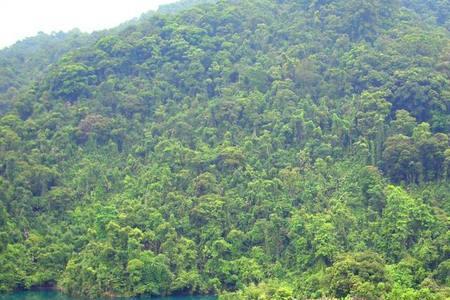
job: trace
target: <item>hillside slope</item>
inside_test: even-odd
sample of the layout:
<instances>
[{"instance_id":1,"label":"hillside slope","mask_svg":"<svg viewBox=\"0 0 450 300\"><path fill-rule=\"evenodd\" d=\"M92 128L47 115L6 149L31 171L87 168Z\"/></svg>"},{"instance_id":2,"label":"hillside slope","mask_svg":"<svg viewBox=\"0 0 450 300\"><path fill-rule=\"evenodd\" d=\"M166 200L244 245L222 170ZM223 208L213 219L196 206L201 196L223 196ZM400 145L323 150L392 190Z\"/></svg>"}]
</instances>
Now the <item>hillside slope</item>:
<instances>
[{"instance_id":1,"label":"hillside slope","mask_svg":"<svg viewBox=\"0 0 450 300\"><path fill-rule=\"evenodd\" d=\"M0 113L0 292L52 284L71 294L92 297L108 295L219 293L223 299L299 299L346 296L365 299L445 299L450 297L449 223L450 203L450 38L447 0L425 1L348 0L318 1L270 0L241 1L230 0L196 7L173 14L153 14L121 27L92 36L74 37L73 46L57 45L57 58L36 56L34 61L0 60Z\"/></svg>"},{"instance_id":2,"label":"hillside slope","mask_svg":"<svg viewBox=\"0 0 450 300\"><path fill-rule=\"evenodd\" d=\"M209 4L217 2L217 0L181 0L176 2L162 5L158 8L158 12L161 13L177 13L194 7L195 6L205 4Z\"/></svg>"}]
</instances>

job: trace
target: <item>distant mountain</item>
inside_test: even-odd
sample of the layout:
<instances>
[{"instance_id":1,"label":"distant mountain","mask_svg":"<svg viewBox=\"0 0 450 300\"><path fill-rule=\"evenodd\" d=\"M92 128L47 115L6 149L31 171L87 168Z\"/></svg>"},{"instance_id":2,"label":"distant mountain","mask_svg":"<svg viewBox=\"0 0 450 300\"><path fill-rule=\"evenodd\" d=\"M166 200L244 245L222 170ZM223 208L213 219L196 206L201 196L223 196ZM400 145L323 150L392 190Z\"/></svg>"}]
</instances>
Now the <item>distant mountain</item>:
<instances>
[{"instance_id":1,"label":"distant mountain","mask_svg":"<svg viewBox=\"0 0 450 300\"><path fill-rule=\"evenodd\" d=\"M37 80L42 79L43 74L48 71L51 65L56 62L69 52L81 47L91 44L98 38L95 34L89 35L76 30L65 33L61 32L52 34L39 33L37 36L24 39L7 48L0 50L0 116L7 111L6 107L10 106L11 102L11 98L17 96L19 90L26 88L31 84Z\"/></svg>"},{"instance_id":2,"label":"distant mountain","mask_svg":"<svg viewBox=\"0 0 450 300\"><path fill-rule=\"evenodd\" d=\"M176 13L193 7L198 5L205 4L211 4L217 2L217 0L181 0L176 2L168 4L162 5L159 7L158 12L163 13Z\"/></svg>"}]
</instances>

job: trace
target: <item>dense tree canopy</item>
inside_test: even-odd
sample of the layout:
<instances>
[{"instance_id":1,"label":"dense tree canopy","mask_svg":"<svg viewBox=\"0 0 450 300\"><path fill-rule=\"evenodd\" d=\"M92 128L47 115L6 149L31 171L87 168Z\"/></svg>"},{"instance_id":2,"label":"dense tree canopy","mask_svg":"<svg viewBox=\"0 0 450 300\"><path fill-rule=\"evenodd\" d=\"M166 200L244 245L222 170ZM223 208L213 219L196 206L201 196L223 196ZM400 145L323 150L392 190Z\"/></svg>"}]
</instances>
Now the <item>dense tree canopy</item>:
<instances>
[{"instance_id":1,"label":"dense tree canopy","mask_svg":"<svg viewBox=\"0 0 450 300\"><path fill-rule=\"evenodd\" d=\"M75 31L67 34L39 35L0 51L0 292L55 284L69 294L91 297L123 295L220 294L221 299L305 299L325 297L353 297L357 299L448 299L450 295L449 277L450 149L450 4L448 0L350 1L226 0L183 2L108 31L88 35Z\"/></svg>"}]
</instances>

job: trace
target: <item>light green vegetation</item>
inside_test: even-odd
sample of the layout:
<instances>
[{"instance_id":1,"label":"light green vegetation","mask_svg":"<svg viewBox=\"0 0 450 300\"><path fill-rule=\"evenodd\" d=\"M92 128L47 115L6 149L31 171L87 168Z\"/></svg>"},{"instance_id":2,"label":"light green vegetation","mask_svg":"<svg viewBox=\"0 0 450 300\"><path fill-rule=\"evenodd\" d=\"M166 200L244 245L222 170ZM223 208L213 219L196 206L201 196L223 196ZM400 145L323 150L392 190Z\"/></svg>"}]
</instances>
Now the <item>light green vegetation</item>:
<instances>
[{"instance_id":1,"label":"light green vegetation","mask_svg":"<svg viewBox=\"0 0 450 300\"><path fill-rule=\"evenodd\" d=\"M54 284L69 294L92 297L122 295L222 294L221 299L302 299L326 297L369 299L449 299L450 125L450 5L448 0L420 1L345 0L325 1L271 0L229 1L196 7L173 14L153 14L116 29L87 36L75 32L62 37L41 35L0 52L0 292Z\"/></svg>"}]
</instances>

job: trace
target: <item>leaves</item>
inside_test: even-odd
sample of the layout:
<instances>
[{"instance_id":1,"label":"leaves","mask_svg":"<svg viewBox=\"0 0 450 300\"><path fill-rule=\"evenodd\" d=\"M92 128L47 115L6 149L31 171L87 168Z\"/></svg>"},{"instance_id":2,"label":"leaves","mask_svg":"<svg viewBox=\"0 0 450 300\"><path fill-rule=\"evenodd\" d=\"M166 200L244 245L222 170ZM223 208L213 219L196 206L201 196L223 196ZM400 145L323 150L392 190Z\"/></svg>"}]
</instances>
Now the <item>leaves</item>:
<instances>
[{"instance_id":1,"label":"leaves","mask_svg":"<svg viewBox=\"0 0 450 300\"><path fill-rule=\"evenodd\" d=\"M113 29L89 35L78 33L39 35L0 52L0 266L0 292L54 283L70 294L90 297L115 296L224 293L224 299L304 299L332 296L371 299L445 299L448 282L448 180L450 175L448 46L449 40L446 1L360 1L326 1L261 0L220 2L183 10L198 1L180 3L161 9L174 14L151 13Z\"/></svg>"}]
</instances>

